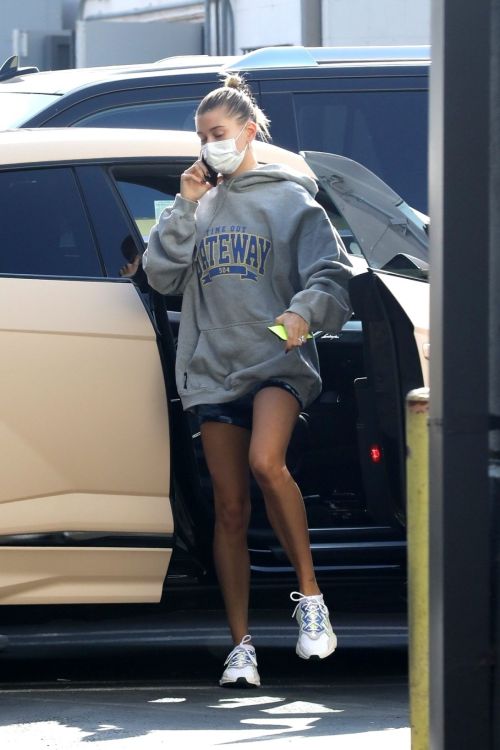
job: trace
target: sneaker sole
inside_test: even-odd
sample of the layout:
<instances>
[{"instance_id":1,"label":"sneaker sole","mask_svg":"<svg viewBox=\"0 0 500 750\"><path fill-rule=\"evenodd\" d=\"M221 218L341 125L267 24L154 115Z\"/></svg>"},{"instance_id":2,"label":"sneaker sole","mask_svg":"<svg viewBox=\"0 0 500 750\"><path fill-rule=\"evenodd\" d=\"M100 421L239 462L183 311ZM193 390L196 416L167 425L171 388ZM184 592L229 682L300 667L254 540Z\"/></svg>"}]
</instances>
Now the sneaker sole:
<instances>
[{"instance_id":1,"label":"sneaker sole","mask_svg":"<svg viewBox=\"0 0 500 750\"><path fill-rule=\"evenodd\" d=\"M219 684L222 687L228 688L247 689L252 689L260 687L260 683L254 683L247 681L247 679L243 677L239 677L236 681L232 682L229 681L225 682L220 681Z\"/></svg>"},{"instance_id":2,"label":"sneaker sole","mask_svg":"<svg viewBox=\"0 0 500 750\"><path fill-rule=\"evenodd\" d=\"M328 657L330 655L336 650L337 644L336 638L330 648L325 654L321 655L317 654L307 655L302 652L299 647L299 644L297 644L296 649L296 655L305 660L318 661Z\"/></svg>"}]
</instances>

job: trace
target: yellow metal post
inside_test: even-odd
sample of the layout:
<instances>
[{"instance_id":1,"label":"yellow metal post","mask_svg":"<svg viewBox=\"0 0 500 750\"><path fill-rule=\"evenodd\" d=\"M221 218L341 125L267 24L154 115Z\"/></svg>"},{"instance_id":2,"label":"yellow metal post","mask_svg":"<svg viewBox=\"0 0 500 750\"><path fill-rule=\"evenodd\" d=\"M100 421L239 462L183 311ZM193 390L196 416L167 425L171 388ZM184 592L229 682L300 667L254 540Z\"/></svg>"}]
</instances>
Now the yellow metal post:
<instances>
[{"instance_id":1,"label":"yellow metal post","mask_svg":"<svg viewBox=\"0 0 500 750\"><path fill-rule=\"evenodd\" d=\"M422 388L411 391L406 398L407 479L407 512L409 615L409 658L410 680L411 745L412 750L428 750L429 746L429 531L428 452L428 418L429 388Z\"/></svg>"}]
</instances>

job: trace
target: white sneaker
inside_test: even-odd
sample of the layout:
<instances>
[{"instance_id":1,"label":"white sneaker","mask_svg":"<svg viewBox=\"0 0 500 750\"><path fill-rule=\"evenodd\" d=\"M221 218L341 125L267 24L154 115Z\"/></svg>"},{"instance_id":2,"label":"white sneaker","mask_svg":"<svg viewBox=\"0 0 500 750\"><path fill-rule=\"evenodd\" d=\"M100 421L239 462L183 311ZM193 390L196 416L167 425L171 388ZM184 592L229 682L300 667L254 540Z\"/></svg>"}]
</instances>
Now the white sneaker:
<instances>
[{"instance_id":1,"label":"white sneaker","mask_svg":"<svg viewBox=\"0 0 500 750\"><path fill-rule=\"evenodd\" d=\"M335 649L337 645L337 639L330 622L328 609L324 603L323 595L306 596L296 591L290 594L291 601L298 602L291 617L296 617L300 630L295 653L302 659L322 659L330 655Z\"/></svg>"},{"instance_id":2,"label":"white sneaker","mask_svg":"<svg viewBox=\"0 0 500 750\"><path fill-rule=\"evenodd\" d=\"M251 635L245 635L241 642L229 654L224 664L225 669L219 682L220 686L227 687L247 688L260 686L260 679L257 668L257 661L254 647L249 644L251 639Z\"/></svg>"}]
</instances>

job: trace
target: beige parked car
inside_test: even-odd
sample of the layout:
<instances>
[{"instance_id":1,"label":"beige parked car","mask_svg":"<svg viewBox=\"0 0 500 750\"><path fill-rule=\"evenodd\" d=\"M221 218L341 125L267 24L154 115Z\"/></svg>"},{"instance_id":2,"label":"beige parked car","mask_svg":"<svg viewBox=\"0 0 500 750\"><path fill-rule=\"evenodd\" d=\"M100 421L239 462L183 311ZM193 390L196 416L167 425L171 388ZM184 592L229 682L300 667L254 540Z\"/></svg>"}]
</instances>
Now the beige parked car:
<instances>
[{"instance_id":1,"label":"beige parked car","mask_svg":"<svg viewBox=\"0 0 500 750\"><path fill-rule=\"evenodd\" d=\"M140 266L134 278L121 275L135 268L152 224L177 193L181 172L199 155L199 141L193 133L168 131L48 129L7 131L0 134L0 454L3 458L0 491L0 603L4 605L80 603L157 602L168 593L170 577L194 579L201 585L212 577L210 546L211 516L210 486L201 454L197 426L182 411L172 378L180 300L161 296L149 289ZM358 271L351 290L356 314L339 336L325 331L317 338L324 383L323 394L299 420L288 460L306 498L315 563L323 580L377 580L383 575L404 578L405 558L404 499L404 392L427 381L428 287L426 276L426 221L372 174L349 159L314 152L301 156L269 145L256 144L260 162L283 162L320 179L319 199L342 234ZM270 586L293 574L265 519L256 486L249 538L253 573Z\"/></svg>"}]
</instances>

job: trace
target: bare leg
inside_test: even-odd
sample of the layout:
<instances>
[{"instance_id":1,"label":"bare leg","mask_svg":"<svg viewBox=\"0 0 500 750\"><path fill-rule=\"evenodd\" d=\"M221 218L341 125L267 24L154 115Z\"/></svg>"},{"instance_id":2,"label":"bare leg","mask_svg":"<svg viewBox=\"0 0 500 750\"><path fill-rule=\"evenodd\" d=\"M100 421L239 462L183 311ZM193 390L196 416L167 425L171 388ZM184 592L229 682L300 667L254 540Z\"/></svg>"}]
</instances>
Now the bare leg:
<instances>
[{"instance_id":1,"label":"bare leg","mask_svg":"<svg viewBox=\"0 0 500 750\"><path fill-rule=\"evenodd\" d=\"M263 493L269 520L279 540L295 569L299 581L300 592L307 596L320 593L315 575L310 547L307 519L302 496L300 490L286 467L286 452L299 411L299 406L295 398L285 390L277 387L266 387L257 393L254 400L253 423L249 457L251 469Z\"/></svg>"},{"instance_id":2,"label":"bare leg","mask_svg":"<svg viewBox=\"0 0 500 750\"><path fill-rule=\"evenodd\" d=\"M250 568L247 535L250 513L249 471L248 454L250 439L250 431L237 426L214 422L204 422L201 427L201 433L204 452L213 485L215 512L214 545L214 560L218 578L224 600L228 620L234 643L239 644L248 631L248 610L250 575Z\"/></svg>"}]
</instances>

